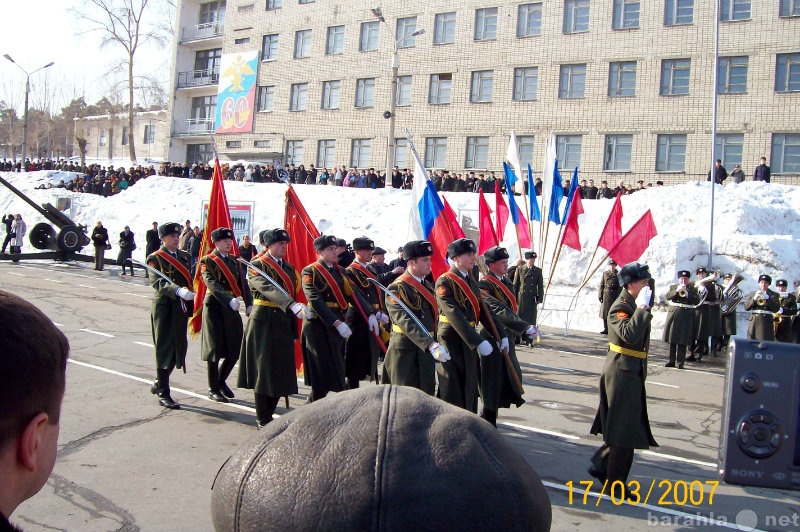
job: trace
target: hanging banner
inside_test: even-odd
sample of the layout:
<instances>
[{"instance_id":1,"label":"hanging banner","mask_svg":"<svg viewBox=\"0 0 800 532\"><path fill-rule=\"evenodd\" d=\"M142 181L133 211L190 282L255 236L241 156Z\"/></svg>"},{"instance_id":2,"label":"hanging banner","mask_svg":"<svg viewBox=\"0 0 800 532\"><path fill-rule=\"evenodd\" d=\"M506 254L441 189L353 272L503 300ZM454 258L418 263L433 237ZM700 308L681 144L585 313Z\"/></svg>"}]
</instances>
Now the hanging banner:
<instances>
[{"instance_id":1,"label":"hanging banner","mask_svg":"<svg viewBox=\"0 0 800 532\"><path fill-rule=\"evenodd\" d=\"M216 133L232 133L253 132L253 117L255 106L255 97L259 50L222 55L216 109Z\"/></svg>"},{"instance_id":2,"label":"hanging banner","mask_svg":"<svg viewBox=\"0 0 800 532\"><path fill-rule=\"evenodd\" d=\"M257 241L252 232L252 222L253 218L254 202L229 202L228 204L232 227L237 242L241 242L241 237L245 235L250 236L252 241ZM201 222L200 226L204 228L206 218L208 214L208 201L204 200L202 204Z\"/></svg>"}]
</instances>

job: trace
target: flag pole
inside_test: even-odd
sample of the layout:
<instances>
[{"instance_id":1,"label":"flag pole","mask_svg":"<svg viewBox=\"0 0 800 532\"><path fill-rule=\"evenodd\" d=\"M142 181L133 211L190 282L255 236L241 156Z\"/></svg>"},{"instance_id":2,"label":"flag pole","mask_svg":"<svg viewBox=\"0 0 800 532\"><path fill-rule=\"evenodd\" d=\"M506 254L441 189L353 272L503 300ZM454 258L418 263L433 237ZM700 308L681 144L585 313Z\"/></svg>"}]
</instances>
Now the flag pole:
<instances>
[{"instance_id":1,"label":"flag pole","mask_svg":"<svg viewBox=\"0 0 800 532\"><path fill-rule=\"evenodd\" d=\"M592 265L595 257L599 248L599 244L593 252L593 253L587 266L587 268L585 272L583 277L583 281L586 281L587 277L586 276L591 268Z\"/></svg>"},{"instance_id":2,"label":"flag pole","mask_svg":"<svg viewBox=\"0 0 800 532\"><path fill-rule=\"evenodd\" d=\"M608 253L604 258L595 268L591 273L579 286L576 292L576 295L579 294L582 289L588 282L591 278L597 271L602 265L605 261L605 260L609 258L609 257Z\"/></svg>"},{"instance_id":3,"label":"flag pole","mask_svg":"<svg viewBox=\"0 0 800 532\"><path fill-rule=\"evenodd\" d=\"M554 262L552 263L550 272L547 285L545 289L545 297L550 286L555 268L560 256L561 251L563 247L562 243L558 248L554 258Z\"/></svg>"},{"instance_id":4,"label":"flag pole","mask_svg":"<svg viewBox=\"0 0 800 532\"><path fill-rule=\"evenodd\" d=\"M555 268L555 264L557 261L562 247L557 244L558 248L554 250L553 255L551 259L551 266L549 275L550 279L548 279L548 287ZM560 242L564 226L560 224L558 234L555 242Z\"/></svg>"}]
</instances>

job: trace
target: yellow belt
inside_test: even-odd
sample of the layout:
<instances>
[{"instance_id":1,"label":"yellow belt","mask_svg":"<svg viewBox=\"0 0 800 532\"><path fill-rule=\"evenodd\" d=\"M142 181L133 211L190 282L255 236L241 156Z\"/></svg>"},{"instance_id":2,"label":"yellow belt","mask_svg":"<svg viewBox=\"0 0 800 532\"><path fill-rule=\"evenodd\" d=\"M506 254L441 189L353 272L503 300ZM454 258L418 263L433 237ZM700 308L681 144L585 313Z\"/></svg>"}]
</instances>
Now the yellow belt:
<instances>
[{"instance_id":1,"label":"yellow belt","mask_svg":"<svg viewBox=\"0 0 800 532\"><path fill-rule=\"evenodd\" d=\"M380 310L381 307L380 304L372 304L373 308L377 310ZM355 306L351 303L349 303L348 306L350 308L355 308Z\"/></svg>"},{"instance_id":2,"label":"yellow belt","mask_svg":"<svg viewBox=\"0 0 800 532\"><path fill-rule=\"evenodd\" d=\"M440 315L439 318L439 322L442 323L451 323L449 319L444 315ZM477 324L473 321L469 321L468 324L473 327Z\"/></svg>"},{"instance_id":3,"label":"yellow belt","mask_svg":"<svg viewBox=\"0 0 800 532\"><path fill-rule=\"evenodd\" d=\"M257 306L261 306L275 308L281 308L279 305L273 302L268 300L254 299L253 304Z\"/></svg>"},{"instance_id":4,"label":"yellow belt","mask_svg":"<svg viewBox=\"0 0 800 532\"><path fill-rule=\"evenodd\" d=\"M609 350L618 353L625 355L643 359L647 358L647 351L640 351L622 347L612 343L609 343Z\"/></svg>"},{"instance_id":5,"label":"yellow belt","mask_svg":"<svg viewBox=\"0 0 800 532\"><path fill-rule=\"evenodd\" d=\"M407 334L396 324L392 324L392 331L401 334ZM432 338L434 334L432 331L428 331L428 333Z\"/></svg>"},{"instance_id":6,"label":"yellow belt","mask_svg":"<svg viewBox=\"0 0 800 532\"><path fill-rule=\"evenodd\" d=\"M331 308L341 309L341 307L335 302L326 302L326 306L327 306Z\"/></svg>"}]
</instances>

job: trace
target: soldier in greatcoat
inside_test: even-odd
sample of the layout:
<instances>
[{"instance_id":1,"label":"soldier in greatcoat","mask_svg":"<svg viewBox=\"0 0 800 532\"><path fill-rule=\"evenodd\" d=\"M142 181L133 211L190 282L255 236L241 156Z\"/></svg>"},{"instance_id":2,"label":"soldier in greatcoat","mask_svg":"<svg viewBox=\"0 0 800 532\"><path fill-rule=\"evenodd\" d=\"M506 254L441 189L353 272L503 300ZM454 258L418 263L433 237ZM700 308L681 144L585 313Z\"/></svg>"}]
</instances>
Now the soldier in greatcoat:
<instances>
[{"instance_id":1,"label":"soldier in greatcoat","mask_svg":"<svg viewBox=\"0 0 800 532\"><path fill-rule=\"evenodd\" d=\"M695 283L702 299L702 291L706 292L705 300L695 310L695 318L697 323L695 343L691 355L685 360L690 361L699 361L710 353L715 356L718 344L723 332L719 295L722 291L714 280L710 280L698 285L699 281L708 278L708 269L701 266L696 269L697 280Z\"/></svg>"},{"instance_id":2,"label":"soldier in greatcoat","mask_svg":"<svg viewBox=\"0 0 800 532\"><path fill-rule=\"evenodd\" d=\"M601 306L599 316L603 321L603 329L600 334L608 334L608 329L607 318L610 307L616 300L621 290L618 279L617 263L613 260L610 260L608 269L603 272L598 292L598 295Z\"/></svg>"},{"instance_id":3,"label":"soldier in greatcoat","mask_svg":"<svg viewBox=\"0 0 800 532\"><path fill-rule=\"evenodd\" d=\"M780 308L775 315L775 322L774 326L775 332L775 340L787 343L795 343L796 339L795 332L792 328L793 321L797 315L798 311L798 306L796 296L788 291L788 281L784 279L780 279L776 281L776 286L779 297L780 304Z\"/></svg>"},{"instance_id":4,"label":"soldier in greatcoat","mask_svg":"<svg viewBox=\"0 0 800 532\"><path fill-rule=\"evenodd\" d=\"M758 340L771 341L775 341L774 319L775 313L779 311L781 307L779 295L768 287L773 283L771 276L763 274L758 277L759 290L753 292L745 303L744 308L751 313L749 322L748 333L748 338Z\"/></svg>"},{"instance_id":5,"label":"soldier in greatcoat","mask_svg":"<svg viewBox=\"0 0 800 532\"><path fill-rule=\"evenodd\" d=\"M519 317L530 324L536 325L537 321L538 305L542 303L544 294L543 276L541 268L535 265L537 254L532 251L528 251L524 253L526 263L516 268L513 281L514 292L519 305Z\"/></svg>"},{"instance_id":6,"label":"soldier in greatcoat","mask_svg":"<svg viewBox=\"0 0 800 532\"><path fill-rule=\"evenodd\" d=\"M722 326L722 337L717 350L724 352L728 349L730 337L737 335L737 314L736 305L729 309L724 315L721 308ZM733 275L728 273L723 276L723 300L725 291L727 290L733 280Z\"/></svg>"},{"instance_id":7,"label":"soldier in greatcoat","mask_svg":"<svg viewBox=\"0 0 800 532\"><path fill-rule=\"evenodd\" d=\"M666 296L668 307L668 311L662 340L670 345L669 359L664 367L676 367L676 361L678 369L683 369L686 358L687 347L691 346L695 338L694 328L695 324L694 313L694 308L699 302L699 297L694 287L688 283L692 273L688 270L680 270L678 274L678 283L670 286Z\"/></svg>"}]
</instances>

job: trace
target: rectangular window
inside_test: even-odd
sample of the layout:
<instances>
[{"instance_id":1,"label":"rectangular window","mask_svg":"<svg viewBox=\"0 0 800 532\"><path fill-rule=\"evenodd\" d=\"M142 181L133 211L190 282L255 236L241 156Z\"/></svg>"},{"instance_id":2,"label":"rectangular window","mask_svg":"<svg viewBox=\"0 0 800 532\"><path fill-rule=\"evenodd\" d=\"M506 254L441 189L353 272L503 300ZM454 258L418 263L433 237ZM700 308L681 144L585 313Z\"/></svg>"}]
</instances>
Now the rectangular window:
<instances>
[{"instance_id":1,"label":"rectangular window","mask_svg":"<svg viewBox=\"0 0 800 532\"><path fill-rule=\"evenodd\" d=\"M635 96L637 69L637 61L626 61L624 62L610 62L609 67L608 96L612 97Z\"/></svg>"},{"instance_id":2,"label":"rectangular window","mask_svg":"<svg viewBox=\"0 0 800 532\"><path fill-rule=\"evenodd\" d=\"M800 134L773 134L772 140L771 161L771 171L776 174L800 174Z\"/></svg>"},{"instance_id":3,"label":"rectangular window","mask_svg":"<svg viewBox=\"0 0 800 532\"><path fill-rule=\"evenodd\" d=\"M273 10L278 9L282 7L282 0L267 0L266 5L266 10Z\"/></svg>"},{"instance_id":4,"label":"rectangular window","mask_svg":"<svg viewBox=\"0 0 800 532\"><path fill-rule=\"evenodd\" d=\"M271 144L272 143L268 140L255 140L253 143L253 147L258 148L270 148Z\"/></svg>"},{"instance_id":5,"label":"rectangular window","mask_svg":"<svg viewBox=\"0 0 800 532\"><path fill-rule=\"evenodd\" d=\"M305 111L307 107L308 83L301 83L291 85L290 102L290 111Z\"/></svg>"},{"instance_id":6,"label":"rectangular window","mask_svg":"<svg viewBox=\"0 0 800 532\"><path fill-rule=\"evenodd\" d=\"M606 135L605 140L604 171L630 171L631 164L632 144L632 135Z\"/></svg>"},{"instance_id":7,"label":"rectangular window","mask_svg":"<svg viewBox=\"0 0 800 532\"><path fill-rule=\"evenodd\" d=\"M465 168L470 169L486 169L488 166L489 137L467 137L466 153Z\"/></svg>"},{"instance_id":8,"label":"rectangular window","mask_svg":"<svg viewBox=\"0 0 800 532\"><path fill-rule=\"evenodd\" d=\"M325 140L320 140L318 143L317 166L321 168L330 167L334 165L335 157L335 147L336 141L332 139L327 139Z\"/></svg>"},{"instance_id":9,"label":"rectangular window","mask_svg":"<svg viewBox=\"0 0 800 532\"><path fill-rule=\"evenodd\" d=\"M124 126L122 130L121 139L121 145L128 145L128 140L130 128L126 126Z\"/></svg>"},{"instance_id":10,"label":"rectangular window","mask_svg":"<svg viewBox=\"0 0 800 532\"><path fill-rule=\"evenodd\" d=\"M535 136L518 136L517 139L520 158L520 161L524 168L528 164L533 162ZM522 176L523 179L527 179L527 169L525 169L524 176Z\"/></svg>"},{"instance_id":11,"label":"rectangular window","mask_svg":"<svg viewBox=\"0 0 800 532\"><path fill-rule=\"evenodd\" d=\"M214 1L200 4L199 19L199 24L209 24L225 21L226 1L222 0L220 1Z\"/></svg>"},{"instance_id":12,"label":"rectangular window","mask_svg":"<svg viewBox=\"0 0 800 532\"><path fill-rule=\"evenodd\" d=\"M455 42L456 18L456 12L449 12L447 13L439 13L435 15L434 26L434 33L433 44L447 44Z\"/></svg>"},{"instance_id":13,"label":"rectangular window","mask_svg":"<svg viewBox=\"0 0 800 532\"><path fill-rule=\"evenodd\" d=\"M664 25L667 26L689 24L693 24L693 16L694 0L665 0Z\"/></svg>"},{"instance_id":14,"label":"rectangular window","mask_svg":"<svg viewBox=\"0 0 800 532\"><path fill-rule=\"evenodd\" d=\"M270 112L274 111L275 97L275 92L276 88L273 84L272 86L259 86L257 96L257 112Z\"/></svg>"},{"instance_id":15,"label":"rectangular window","mask_svg":"<svg viewBox=\"0 0 800 532\"><path fill-rule=\"evenodd\" d=\"M559 98L565 99L576 98L583 98L585 91L586 64L575 64L573 65L561 65L560 69L559 86Z\"/></svg>"},{"instance_id":16,"label":"rectangular window","mask_svg":"<svg viewBox=\"0 0 800 532\"><path fill-rule=\"evenodd\" d=\"M195 56L194 71L200 71L195 73L195 77L206 77L213 73L218 71L221 62L222 50L223 49L219 48L218 49L204 50L196 52Z\"/></svg>"},{"instance_id":17,"label":"rectangular window","mask_svg":"<svg viewBox=\"0 0 800 532\"><path fill-rule=\"evenodd\" d=\"M351 159L350 163L351 167L364 168L369 167L371 154L371 139L353 139L351 146Z\"/></svg>"},{"instance_id":18,"label":"rectangular window","mask_svg":"<svg viewBox=\"0 0 800 532\"><path fill-rule=\"evenodd\" d=\"M213 144L189 144L186 148L186 162L189 164L199 163L206 164L211 159L215 157L215 150Z\"/></svg>"},{"instance_id":19,"label":"rectangular window","mask_svg":"<svg viewBox=\"0 0 800 532\"><path fill-rule=\"evenodd\" d=\"M327 55L340 54L344 52L344 44L345 26L343 25L328 27L327 31L326 52Z\"/></svg>"},{"instance_id":20,"label":"rectangular window","mask_svg":"<svg viewBox=\"0 0 800 532\"><path fill-rule=\"evenodd\" d=\"M723 164L730 173L735 164L742 165L743 147L743 134L717 134L716 137L714 159L718 158L722 160Z\"/></svg>"},{"instance_id":21,"label":"rectangular window","mask_svg":"<svg viewBox=\"0 0 800 532\"><path fill-rule=\"evenodd\" d=\"M375 78L357 79L356 90L355 107L359 108L368 107L374 107L375 82Z\"/></svg>"},{"instance_id":22,"label":"rectangular window","mask_svg":"<svg viewBox=\"0 0 800 532\"><path fill-rule=\"evenodd\" d=\"M724 21L745 20L750 18L751 12L751 4L750 0L721 0L720 20Z\"/></svg>"},{"instance_id":23,"label":"rectangular window","mask_svg":"<svg viewBox=\"0 0 800 532\"><path fill-rule=\"evenodd\" d=\"M514 78L513 101L532 101L537 99L538 85L538 67L522 67L514 69Z\"/></svg>"},{"instance_id":24,"label":"rectangular window","mask_svg":"<svg viewBox=\"0 0 800 532\"><path fill-rule=\"evenodd\" d=\"M685 134L659 134L657 137L656 171L665 172L684 172L685 164L686 147L687 137Z\"/></svg>"},{"instance_id":25,"label":"rectangular window","mask_svg":"<svg viewBox=\"0 0 800 532\"><path fill-rule=\"evenodd\" d=\"M691 59L666 59L662 61L660 91L660 95L682 95L689 94L690 71L691 63Z\"/></svg>"},{"instance_id":26,"label":"rectangular window","mask_svg":"<svg viewBox=\"0 0 800 532\"><path fill-rule=\"evenodd\" d=\"M472 73L470 100L473 103L480 103L491 102L493 89L493 71L489 70L490 71L476 71Z\"/></svg>"},{"instance_id":27,"label":"rectangular window","mask_svg":"<svg viewBox=\"0 0 800 532\"><path fill-rule=\"evenodd\" d=\"M226 148L241 148L241 141L226 141Z\"/></svg>"},{"instance_id":28,"label":"rectangular window","mask_svg":"<svg viewBox=\"0 0 800 532\"><path fill-rule=\"evenodd\" d=\"M288 140L286 143L286 165L293 164L297 165L302 164L303 160L303 140Z\"/></svg>"},{"instance_id":29,"label":"rectangular window","mask_svg":"<svg viewBox=\"0 0 800 532\"><path fill-rule=\"evenodd\" d=\"M800 91L800 53L791 53L787 54L777 54L776 59L775 92L791 92Z\"/></svg>"},{"instance_id":30,"label":"rectangular window","mask_svg":"<svg viewBox=\"0 0 800 532\"><path fill-rule=\"evenodd\" d=\"M276 60L278 52L278 42L279 34L270 34L263 37L261 60L266 61Z\"/></svg>"},{"instance_id":31,"label":"rectangular window","mask_svg":"<svg viewBox=\"0 0 800 532\"><path fill-rule=\"evenodd\" d=\"M234 44L237 45L248 44L252 38L248 37L244 37L242 38L237 38L234 40Z\"/></svg>"},{"instance_id":32,"label":"rectangular window","mask_svg":"<svg viewBox=\"0 0 800 532\"><path fill-rule=\"evenodd\" d=\"M369 21L361 24L360 32L359 49L361 52L377 50L379 39L379 21Z\"/></svg>"},{"instance_id":33,"label":"rectangular window","mask_svg":"<svg viewBox=\"0 0 800 532\"><path fill-rule=\"evenodd\" d=\"M612 28L616 29L639 28L640 0L614 0Z\"/></svg>"},{"instance_id":34,"label":"rectangular window","mask_svg":"<svg viewBox=\"0 0 800 532\"><path fill-rule=\"evenodd\" d=\"M413 35L417 30L416 23L418 22L416 17L397 18L396 28L397 46L400 48L414 47L415 43L415 36Z\"/></svg>"},{"instance_id":35,"label":"rectangular window","mask_svg":"<svg viewBox=\"0 0 800 532\"><path fill-rule=\"evenodd\" d=\"M748 66L749 58L746 56L742 57L719 57L717 84L718 94L744 93L747 89Z\"/></svg>"},{"instance_id":36,"label":"rectangular window","mask_svg":"<svg viewBox=\"0 0 800 532\"><path fill-rule=\"evenodd\" d=\"M559 167L565 172L567 171L571 172L574 168L580 166L581 159L582 135L560 135L556 137L557 158L559 163Z\"/></svg>"},{"instance_id":37,"label":"rectangular window","mask_svg":"<svg viewBox=\"0 0 800 532\"><path fill-rule=\"evenodd\" d=\"M425 159L424 163L427 169L437 169L445 168L446 163L447 141L447 137L426 137L425 154Z\"/></svg>"},{"instance_id":38,"label":"rectangular window","mask_svg":"<svg viewBox=\"0 0 800 532\"><path fill-rule=\"evenodd\" d=\"M99 141L99 146L106 146L107 144L108 137L108 133L105 129L100 132Z\"/></svg>"},{"instance_id":39,"label":"rectangular window","mask_svg":"<svg viewBox=\"0 0 800 532\"><path fill-rule=\"evenodd\" d=\"M144 133L143 144L153 144L155 137L155 126L151 125L144 125Z\"/></svg>"},{"instance_id":40,"label":"rectangular window","mask_svg":"<svg viewBox=\"0 0 800 532\"><path fill-rule=\"evenodd\" d=\"M541 34L542 20L542 3L531 3L529 4L522 4L518 6L517 35L518 38L533 36Z\"/></svg>"},{"instance_id":41,"label":"rectangular window","mask_svg":"<svg viewBox=\"0 0 800 532\"><path fill-rule=\"evenodd\" d=\"M315 0L298 0L298 3L301 4L307 4L314 3Z\"/></svg>"},{"instance_id":42,"label":"rectangular window","mask_svg":"<svg viewBox=\"0 0 800 532\"><path fill-rule=\"evenodd\" d=\"M295 35L294 58L305 58L310 57L311 51L311 29L303 30L297 31Z\"/></svg>"},{"instance_id":43,"label":"rectangular window","mask_svg":"<svg viewBox=\"0 0 800 532\"><path fill-rule=\"evenodd\" d=\"M237 6L237 12L241 13L245 13L254 11L254 4L248 4L244 5L241 5Z\"/></svg>"},{"instance_id":44,"label":"rectangular window","mask_svg":"<svg viewBox=\"0 0 800 532\"><path fill-rule=\"evenodd\" d=\"M585 32L589 30L590 3L589 0L565 0L564 4L563 27L563 34L572 33Z\"/></svg>"},{"instance_id":45,"label":"rectangular window","mask_svg":"<svg viewBox=\"0 0 800 532\"><path fill-rule=\"evenodd\" d=\"M449 73L445 74L432 74L430 78L429 99L429 104L450 104L451 98L452 74Z\"/></svg>"},{"instance_id":46,"label":"rectangular window","mask_svg":"<svg viewBox=\"0 0 800 532\"><path fill-rule=\"evenodd\" d=\"M497 8L482 8L480 9L476 9L475 21L474 40L477 41L492 40L496 39L497 27Z\"/></svg>"},{"instance_id":47,"label":"rectangular window","mask_svg":"<svg viewBox=\"0 0 800 532\"><path fill-rule=\"evenodd\" d=\"M412 97L412 75L406 75L404 76L398 76L397 81L397 89L395 102L397 106L406 106L411 105Z\"/></svg>"},{"instance_id":48,"label":"rectangular window","mask_svg":"<svg viewBox=\"0 0 800 532\"><path fill-rule=\"evenodd\" d=\"M408 155L408 140L404 138L395 139L395 154L394 159L395 165L402 169L407 167Z\"/></svg>"},{"instance_id":49,"label":"rectangular window","mask_svg":"<svg viewBox=\"0 0 800 532\"><path fill-rule=\"evenodd\" d=\"M323 82L322 100L321 109L338 109L340 105L341 80L332 80Z\"/></svg>"},{"instance_id":50,"label":"rectangular window","mask_svg":"<svg viewBox=\"0 0 800 532\"><path fill-rule=\"evenodd\" d=\"M779 15L781 17L793 17L800 16L800 0L780 0Z\"/></svg>"}]
</instances>

